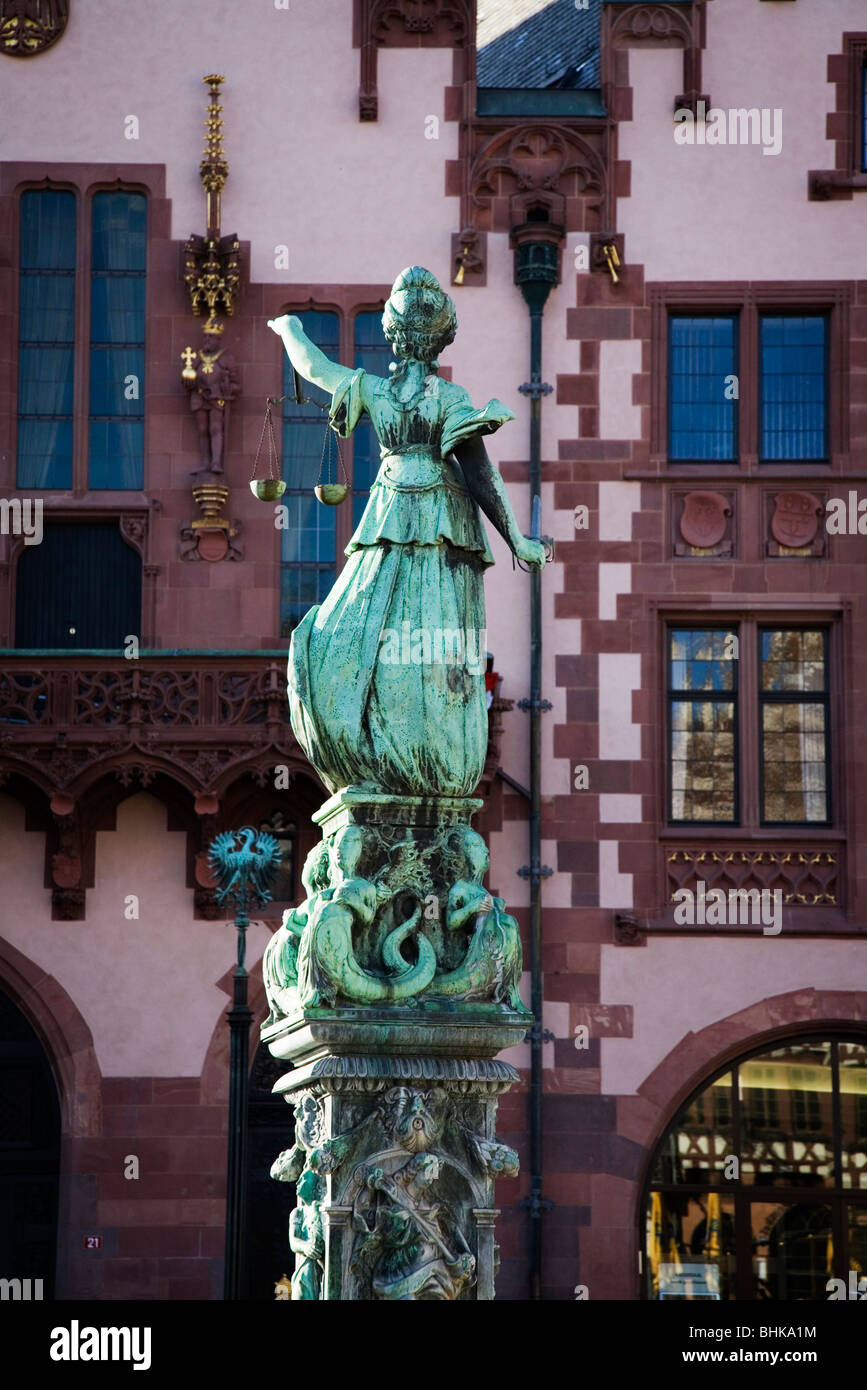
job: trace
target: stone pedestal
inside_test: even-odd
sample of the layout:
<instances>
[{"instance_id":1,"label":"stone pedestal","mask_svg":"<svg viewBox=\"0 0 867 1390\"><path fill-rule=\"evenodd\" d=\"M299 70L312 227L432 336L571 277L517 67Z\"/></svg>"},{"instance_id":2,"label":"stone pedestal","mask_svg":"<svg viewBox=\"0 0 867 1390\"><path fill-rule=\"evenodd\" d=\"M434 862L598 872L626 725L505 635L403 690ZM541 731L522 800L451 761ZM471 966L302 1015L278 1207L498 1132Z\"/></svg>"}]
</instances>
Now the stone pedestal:
<instances>
[{"instance_id":1,"label":"stone pedestal","mask_svg":"<svg viewBox=\"0 0 867 1390\"><path fill-rule=\"evenodd\" d=\"M290 1221L290 1244L296 1255L292 1298L355 1301L492 1299L496 1269L494 1178L517 1175L517 1155L495 1139L496 1099L518 1076L496 1053L523 1040L532 1017L517 993L522 957L517 923L481 884L488 867L487 847L468 822L480 803L468 798L402 798L350 787L330 799L316 816L324 837L305 863L306 902L290 912L266 950L263 967L272 1012L261 1032L273 1055L295 1065L275 1087L295 1109L295 1144L276 1159L271 1175L297 1183L298 1204Z\"/></svg>"}]
</instances>

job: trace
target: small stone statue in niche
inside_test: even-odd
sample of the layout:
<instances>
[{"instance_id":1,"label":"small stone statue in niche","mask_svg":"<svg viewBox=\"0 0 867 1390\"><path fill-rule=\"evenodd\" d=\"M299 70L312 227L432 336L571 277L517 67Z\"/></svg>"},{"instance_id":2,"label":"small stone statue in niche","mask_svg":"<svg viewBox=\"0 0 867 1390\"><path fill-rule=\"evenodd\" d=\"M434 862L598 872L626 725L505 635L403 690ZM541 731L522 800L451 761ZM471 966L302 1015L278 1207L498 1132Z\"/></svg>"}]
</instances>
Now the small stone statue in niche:
<instances>
[{"instance_id":1,"label":"small stone statue in niche","mask_svg":"<svg viewBox=\"0 0 867 1390\"><path fill-rule=\"evenodd\" d=\"M305 1168L298 1181L296 1189L298 1204L291 1214L289 1228L289 1247L296 1255L296 1268L291 1280L291 1300L296 1301L315 1301L320 1299L325 1246L323 1231L322 1204L324 1185L321 1178L309 1168Z\"/></svg>"},{"instance_id":2,"label":"small stone statue in niche","mask_svg":"<svg viewBox=\"0 0 867 1390\"><path fill-rule=\"evenodd\" d=\"M240 392L237 364L233 355L220 346L223 325L210 318L203 328L202 344L197 353L189 345L181 355L184 366L181 374L184 385L190 394L190 407L197 426L200 461L200 469L194 470L192 477L201 473L222 474L227 432L229 404Z\"/></svg>"}]
</instances>

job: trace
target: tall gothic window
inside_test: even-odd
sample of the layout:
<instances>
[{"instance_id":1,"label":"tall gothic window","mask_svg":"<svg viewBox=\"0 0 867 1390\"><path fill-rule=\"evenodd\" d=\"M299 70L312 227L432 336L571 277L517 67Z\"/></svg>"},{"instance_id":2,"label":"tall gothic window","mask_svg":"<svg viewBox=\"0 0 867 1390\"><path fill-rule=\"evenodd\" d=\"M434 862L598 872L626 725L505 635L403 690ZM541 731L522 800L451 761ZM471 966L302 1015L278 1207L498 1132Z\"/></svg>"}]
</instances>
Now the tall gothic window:
<instances>
[{"instance_id":1,"label":"tall gothic window","mask_svg":"<svg viewBox=\"0 0 867 1390\"><path fill-rule=\"evenodd\" d=\"M20 237L17 486L23 489L67 489L73 485L73 397L74 375L76 241L76 197L71 191L29 190L22 194L20 205Z\"/></svg>"},{"instance_id":2,"label":"tall gothic window","mask_svg":"<svg viewBox=\"0 0 867 1390\"><path fill-rule=\"evenodd\" d=\"M95 489L141 489L144 484L144 355L146 263L146 200L143 194L120 191L96 193L92 203L89 450L89 486Z\"/></svg>"}]
</instances>

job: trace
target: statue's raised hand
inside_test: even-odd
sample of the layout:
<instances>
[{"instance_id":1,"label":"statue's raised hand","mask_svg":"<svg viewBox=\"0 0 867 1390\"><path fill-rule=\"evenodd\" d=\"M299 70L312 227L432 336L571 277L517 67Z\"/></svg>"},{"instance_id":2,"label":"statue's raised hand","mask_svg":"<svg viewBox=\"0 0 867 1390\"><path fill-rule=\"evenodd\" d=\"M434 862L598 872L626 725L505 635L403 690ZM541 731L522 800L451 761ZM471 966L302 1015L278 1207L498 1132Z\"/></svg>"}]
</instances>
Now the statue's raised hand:
<instances>
[{"instance_id":1,"label":"statue's raised hand","mask_svg":"<svg viewBox=\"0 0 867 1390\"><path fill-rule=\"evenodd\" d=\"M279 317L268 321L268 325L278 336L283 337L288 330L301 328L300 320L297 316L289 315L283 315Z\"/></svg>"},{"instance_id":2,"label":"statue's raised hand","mask_svg":"<svg viewBox=\"0 0 867 1390\"><path fill-rule=\"evenodd\" d=\"M514 548L514 553L517 559L532 566L537 566L541 569L546 562L547 557L545 547L542 542L523 536L516 544Z\"/></svg>"}]
</instances>

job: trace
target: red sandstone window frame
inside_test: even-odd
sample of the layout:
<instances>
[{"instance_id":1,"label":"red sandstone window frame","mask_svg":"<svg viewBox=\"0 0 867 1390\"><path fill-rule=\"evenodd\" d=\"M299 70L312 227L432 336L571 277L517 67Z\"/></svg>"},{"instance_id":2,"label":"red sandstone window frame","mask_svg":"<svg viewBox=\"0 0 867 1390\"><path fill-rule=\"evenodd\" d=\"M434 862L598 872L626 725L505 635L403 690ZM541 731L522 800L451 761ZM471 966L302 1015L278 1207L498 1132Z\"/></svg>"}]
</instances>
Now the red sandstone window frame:
<instances>
[{"instance_id":1,"label":"red sandstone window frame","mask_svg":"<svg viewBox=\"0 0 867 1390\"><path fill-rule=\"evenodd\" d=\"M152 242L168 236L164 166L148 165L35 164L10 162L0 165L0 205L12 199L11 216L5 219L7 230L4 263L10 268L9 309L5 336L0 329L0 349L11 364L10 402L17 403L21 195L27 191L48 189L71 191L76 199L77 232L75 306L72 488L36 490L52 500L97 502L108 511L129 510L147 503L148 473L148 436L147 383L153 379L153 344L146 328L154 312ZM89 485L88 437L89 433L90 291L92 244L92 200L97 193L118 191L143 193L147 200L147 263L145 312L144 475L142 489L92 489ZM17 407L10 408L9 450L0 459L0 487L9 497L33 495L34 489L17 488ZM0 256L4 250L0 234Z\"/></svg>"},{"instance_id":2,"label":"red sandstone window frame","mask_svg":"<svg viewBox=\"0 0 867 1390\"><path fill-rule=\"evenodd\" d=\"M867 140L864 126L867 102L865 95L864 74L867 63L867 31L853 31L842 34L842 51L827 55L827 81L835 86L835 108L827 113L825 135L827 140L834 142L834 169L808 170L808 198L815 201L851 200L854 192L867 191Z\"/></svg>"},{"instance_id":3,"label":"red sandstone window frame","mask_svg":"<svg viewBox=\"0 0 867 1390\"><path fill-rule=\"evenodd\" d=\"M659 735L655 752L656 766L662 770L658 819L660 835L669 838L724 839L728 837L775 840L788 835L838 839L846 834L846 789L843 751L846 733L843 688L845 630L842 613L828 605L790 604L769 601L767 605L753 604L748 608L697 612L681 606L657 605L660 616L660 637L658 653ZM831 818L823 823L800 822L764 823L761 814L761 747L758 642L760 630L822 627L827 633L828 782ZM668 711L668 668L669 630L678 627L724 630L737 636L738 644L735 757L736 816L731 822L676 821L670 818L670 777Z\"/></svg>"},{"instance_id":4,"label":"red sandstone window frame","mask_svg":"<svg viewBox=\"0 0 867 1390\"><path fill-rule=\"evenodd\" d=\"M843 281L805 282L658 282L647 285L651 315L651 463L674 475L707 477L710 470L721 477L757 473L770 477L783 472L810 475L844 471L849 456L849 310L852 294L851 284ZM668 460L668 324L670 315L683 314L734 314L737 319L737 351L739 396L737 458L730 462L713 461L694 463ZM828 315L827 424L827 461L818 463L793 461L768 463L760 462L760 419L759 320L762 313L785 312Z\"/></svg>"}]
</instances>

